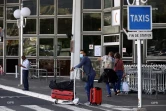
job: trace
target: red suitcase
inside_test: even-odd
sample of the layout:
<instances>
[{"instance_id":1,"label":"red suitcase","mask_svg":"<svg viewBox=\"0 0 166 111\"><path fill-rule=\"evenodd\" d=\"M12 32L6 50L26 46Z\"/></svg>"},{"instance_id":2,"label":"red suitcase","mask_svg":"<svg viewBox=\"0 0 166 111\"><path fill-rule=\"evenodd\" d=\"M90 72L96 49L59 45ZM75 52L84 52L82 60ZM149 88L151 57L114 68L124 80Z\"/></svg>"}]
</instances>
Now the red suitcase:
<instances>
[{"instance_id":1,"label":"red suitcase","mask_svg":"<svg viewBox=\"0 0 166 111\"><path fill-rule=\"evenodd\" d=\"M74 99L74 95L73 91L65 91L54 89L53 89L51 93L51 97L54 99L68 100L73 100Z\"/></svg>"},{"instance_id":2,"label":"red suitcase","mask_svg":"<svg viewBox=\"0 0 166 111\"><path fill-rule=\"evenodd\" d=\"M92 104L101 105L102 101L102 89L98 87L94 87L96 88L91 88L90 93L90 104Z\"/></svg>"}]
</instances>

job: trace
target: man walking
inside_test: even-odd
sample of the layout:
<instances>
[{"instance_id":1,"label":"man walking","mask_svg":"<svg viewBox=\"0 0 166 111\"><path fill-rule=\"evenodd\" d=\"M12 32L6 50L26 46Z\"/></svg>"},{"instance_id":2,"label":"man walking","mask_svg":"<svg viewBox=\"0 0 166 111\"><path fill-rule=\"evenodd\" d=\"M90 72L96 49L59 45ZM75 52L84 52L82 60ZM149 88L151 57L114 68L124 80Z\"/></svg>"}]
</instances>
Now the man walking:
<instances>
[{"instance_id":1,"label":"man walking","mask_svg":"<svg viewBox=\"0 0 166 111\"><path fill-rule=\"evenodd\" d=\"M90 104L89 100L90 102L90 89L93 88L94 80L96 73L93 69L91 62L91 60L86 56L86 52L83 50L81 50L80 53L81 62L70 70L73 71L75 67L76 68L81 68L83 66L84 73L88 76L88 79L85 85L85 89L87 94L88 100L88 101L89 102L85 103L86 105Z\"/></svg>"},{"instance_id":2,"label":"man walking","mask_svg":"<svg viewBox=\"0 0 166 111\"><path fill-rule=\"evenodd\" d=\"M23 90L28 91L29 89L28 76L30 64L29 60L25 58L27 57L23 56L22 57L23 63L18 65L21 67L22 67L23 78L23 82L24 88Z\"/></svg>"}]
</instances>

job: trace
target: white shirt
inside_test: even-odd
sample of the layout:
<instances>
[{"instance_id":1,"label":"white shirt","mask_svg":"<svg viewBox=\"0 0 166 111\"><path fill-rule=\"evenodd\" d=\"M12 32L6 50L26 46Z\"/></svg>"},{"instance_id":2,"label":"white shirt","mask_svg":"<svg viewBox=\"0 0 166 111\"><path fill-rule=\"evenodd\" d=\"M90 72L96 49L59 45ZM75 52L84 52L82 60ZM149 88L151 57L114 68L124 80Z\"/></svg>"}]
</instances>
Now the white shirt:
<instances>
[{"instance_id":1,"label":"white shirt","mask_svg":"<svg viewBox=\"0 0 166 111\"><path fill-rule=\"evenodd\" d=\"M24 67L22 67L22 70L29 70L30 66L30 63L28 59L26 59L22 62L24 63L22 64ZM24 68L25 66L27 68Z\"/></svg>"}]
</instances>

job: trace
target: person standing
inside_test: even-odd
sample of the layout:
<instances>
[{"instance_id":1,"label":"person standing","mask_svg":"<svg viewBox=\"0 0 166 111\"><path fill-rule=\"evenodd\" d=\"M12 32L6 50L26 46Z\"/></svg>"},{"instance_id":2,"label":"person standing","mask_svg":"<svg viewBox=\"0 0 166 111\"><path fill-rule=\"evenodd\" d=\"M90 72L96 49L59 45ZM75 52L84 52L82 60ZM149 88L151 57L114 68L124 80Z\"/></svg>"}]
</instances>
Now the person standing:
<instances>
[{"instance_id":1,"label":"person standing","mask_svg":"<svg viewBox=\"0 0 166 111\"><path fill-rule=\"evenodd\" d=\"M88 79L85 85L85 89L87 94L88 102L84 103L87 105L91 104L90 103L90 89L93 88L94 81L95 75L96 77L96 72L94 71L92 66L91 61L86 55L86 54L85 50L81 50L80 53L81 62L77 65L76 66L71 68L71 72L72 71L76 68L81 68L83 66L84 73L88 76Z\"/></svg>"},{"instance_id":2,"label":"person standing","mask_svg":"<svg viewBox=\"0 0 166 111\"><path fill-rule=\"evenodd\" d=\"M29 78L28 74L29 74L30 63L28 59L25 59L27 58L23 55L22 57L23 63L18 65L21 67L22 67L23 78L23 82L24 88L23 90L28 91L29 89L28 76Z\"/></svg>"},{"instance_id":3,"label":"person standing","mask_svg":"<svg viewBox=\"0 0 166 111\"><path fill-rule=\"evenodd\" d=\"M120 92L121 81L123 76L124 70L124 65L122 60L121 59L121 55L119 53L115 53L114 58L115 56L115 65L114 69L118 77L118 80L114 89L116 89L115 94L116 95L118 95Z\"/></svg>"}]
</instances>

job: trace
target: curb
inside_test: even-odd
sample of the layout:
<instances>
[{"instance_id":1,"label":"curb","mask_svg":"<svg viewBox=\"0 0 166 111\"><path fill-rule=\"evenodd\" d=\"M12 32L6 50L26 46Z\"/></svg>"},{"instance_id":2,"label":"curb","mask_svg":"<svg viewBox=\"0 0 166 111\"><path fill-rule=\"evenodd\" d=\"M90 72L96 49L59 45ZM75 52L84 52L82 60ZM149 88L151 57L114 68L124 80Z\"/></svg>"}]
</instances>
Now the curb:
<instances>
[{"instance_id":1,"label":"curb","mask_svg":"<svg viewBox=\"0 0 166 111\"><path fill-rule=\"evenodd\" d=\"M34 92L28 91L24 91L21 89L16 88L8 86L2 85L0 83L0 88L1 88L5 90L14 92L25 95L33 97L44 100L52 102L55 102L55 100L51 98L51 96L46 95Z\"/></svg>"}]
</instances>

